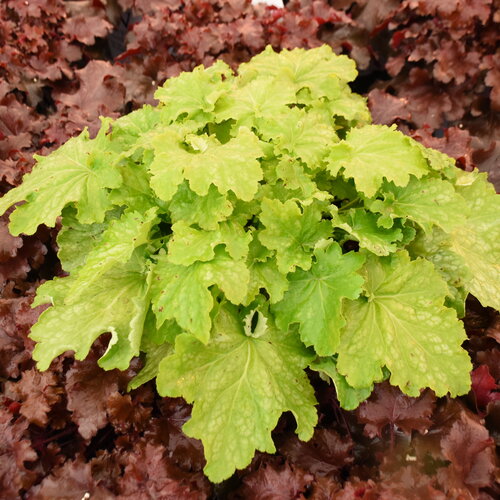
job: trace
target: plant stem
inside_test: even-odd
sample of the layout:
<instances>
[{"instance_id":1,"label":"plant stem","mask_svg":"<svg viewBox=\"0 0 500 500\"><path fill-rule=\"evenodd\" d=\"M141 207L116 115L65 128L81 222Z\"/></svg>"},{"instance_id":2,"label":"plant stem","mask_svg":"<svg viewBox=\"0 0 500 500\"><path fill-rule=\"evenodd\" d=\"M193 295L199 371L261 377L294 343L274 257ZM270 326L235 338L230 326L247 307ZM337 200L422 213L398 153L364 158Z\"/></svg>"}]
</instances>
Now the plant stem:
<instances>
[{"instance_id":1,"label":"plant stem","mask_svg":"<svg viewBox=\"0 0 500 500\"><path fill-rule=\"evenodd\" d=\"M348 209L349 208L350 208L356 204L361 200L359 199L361 198L357 197L356 198L350 201L346 204L345 205L340 207L338 210L339 213Z\"/></svg>"}]
</instances>

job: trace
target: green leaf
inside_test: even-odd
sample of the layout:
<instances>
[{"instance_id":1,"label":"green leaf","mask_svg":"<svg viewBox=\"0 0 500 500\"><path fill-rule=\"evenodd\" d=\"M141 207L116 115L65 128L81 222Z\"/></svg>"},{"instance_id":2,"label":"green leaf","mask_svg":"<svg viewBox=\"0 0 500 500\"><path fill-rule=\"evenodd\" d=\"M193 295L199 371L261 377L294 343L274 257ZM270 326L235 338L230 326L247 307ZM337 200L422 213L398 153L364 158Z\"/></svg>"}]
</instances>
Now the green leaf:
<instances>
[{"instance_id":1,"label":"green leaf","mask_svg":"<svg viewBox=\"0 0 500 500\"><path fill-rule=\"evenodd\" d=\"M307 173L300 162L284 155L279 161L276 167L276 173L277 177L283 180L284 187L291 190L300 190L303 198L311 198L318 190L317 186L312 180L311 176Z\"/></svg>"},{"instance_id":2,"label":"green leaf","mask_svg":"<svg viewBox=\"0 0 500 500\"><path fill-rule=\"evenodd\" d=\"M222 96L217 102L215 113L218 122L231 119L235 120L236 127L242 126L259 129L259 124L263 123L265 119L272 118L284 110L288 104L297 102L296 94L293 88L285 87L273 78L264 76L256 79L247 84L228 93Z\"/></svg>"},{"instance_id":3,"label":"green leaf","mask_svg":"<svg viewBox=\"0 0 500 500\"><path fill-rule=\"evenodd\" d=\"M340 406L346 410L353 410L357 408L361 402L365 401L370 395L373 389L373 385L365 388L355 389L348 384L345 377L339 373L336 367L336 360L332 357L326 358L317 358L310 366L310 368L329 377L332 381L335 387Z\"/></svg>"},{"instance_id":4,"label":"green leaf","mask_svg":"<svg viewBox=\"0 0 500 500\"><path fill-rule=\"evenodd\" d=\"M207 262L213 259L215 254L215 247L221 243L220 233L217 231L206 231L193 228L181 221L176 223L172 226L173 235L168 244L168 260L174 264L184 266L189 266L197 261Z\"/></svg>"},{"instance_id":5,"label":"green leaf","mask_svg":"<svg viewBox=\"0 0 500 500\"><path fill-rule=\"evenodd\" d=\"M398 228L386 229L379 227L378 222L380 217L361 208L348 210L346 214L338 214L333 210L332 226L340 228L348 232L350 236L359 242L360 247L380 256L386 256L398 249L398 245L403 237L403 232Z\"/></svg>"},{"instance_id":6,"label":"green leaf","mask_svg":"<svg viewBox=\"0 0 500 500\"><path fill-rule=\"evenodd\" d=\"M183 221L189 225L196 224L201 228L207 230L214 230L218 228L218 223L230 216L233 210L233 206L226 196L220 194L214 185L210 185L207 195L200 196L189 189L187 182L183 182L169 204L169 209L173 223Z\"/></svg>"},{"instance_id":7,"label":"green leaf","mask_svg":"<svg viewBox=\"0 0 500 500\"><path fill-rule=\"evenodd\" d=\"M500 310L500 196L496 194L493 186L486 181L488 174L481 174L472 184L458 187L458 191L470 207L470 214L464 224L456 228L451 234L452 240L451 244L454 252L463 258L472 275L469 287L470 292L479 299L482 304Z\"/></svg>"},{"instance_id":8,"label":"green leaf","mask_svg":"<svg viewBox=\"0 0 500 500\"><path fill-rule=\"evenodd\" d=\"M183 222L178 222L172 226L173 235L169 242L168 249L169 259L172 263L185 266L188 266L197 261L208 261L214 258L214 250L217 245L224 244L228 253L233 259L238 260L247 257L249 244L252 239L251 234L244 231L243 226L232 220L220 222L218 229L211 231L200 230L190 227Z\"/></svg>"},{"instance_id":9,"label":"green leaf","mask_svg":"<svg viewBox=\"0 0 500 500\"><path fill-rule=\"evenodd\" d=\"M264 262L254 261L248 265L250 274L247 297L243 303L247 305L252 301L262 288L266 289L269 295L270 304L278 302L282 299L284 294L288 287L288 279L279 270L275 259L272 258Z\"/></svg>"},{"instance_id":10,"label":"green leaf","mask_svg":"<svg viewBox=\"0 0 500 500\"><path fill-rule=\"evenodd\" d=\"M166 320L159 328L157 325L156 316L152 308L150 308L147 313L144 325L144 330L141 342L141 351L146 352L156 346L168 343L174 346L176 337L183 332L174 320Z\"/></svg>"},{"instance_id":11,"label":"green leaf","mask_svg":"<svg viewBox=\"0 0 500 500\"><path fill-rule=\"evenodd\" d=\"M51 296L54 305L42 313L38 321L31 329L30 338L37 342L32 355L40 370L46 370L54 358L66 351L74 350L76 359L81 360L86 357L94 341L103 333L111 332L112 336L107 351L99 360L99 365L107 370L117 368L121 370L127 369L132 358L138 355L145 316L149 304L148 291L150 284L149 274L139 256L128 263L116 266L109 270L90 286L81 290L77 301L71 302L64 300L76 281L72 276L55 281L48 287L41 290L41 297L46 300Z\"/></svg>"},{"instance_id":12,"label":"green leaf","mask_svg":"<svg viewBox=\"0 0 500 500\"><path fill-rule=\"evenodd\" d=\"M234 308L222 306L214 320L213 340L205 346L189 335L181 335L177 338L175 353L161 362L157 381L159 393L164 396L176 397L182 396L190 403L194 403L191 418L183 427L183 431L189 436L202 440L207 462L204 472L212 482L219 482L231 476L235 469L246 467L253 457L255 450L274 454L275 448L271 434L281 414L290 410L295 416L299 438L304 440L311 439L317 419L314 394L304 370L312 357L294 335L282 333L270 328L258 338L245 335L242 323Z\"/></svg>"},{"instance_id":13,"label":"green leaf","mask_svg":"<svg viewBox=\"0 0 500 500\"><path fill-rule=\"evenodd\" d=\"M298 270L289 276L289 288L282 301L275 305L272 310L275 315L277 326L284 331L288 331L288 326L293 323L299 323L300 336L306 346L313 346L316 352L321 356L328 356L334 354L337 350L340 338L340 330L345 324L342 308L344 298L355 299L360 295L363 278L355 272L363 265L364 257L358 253L351 252L347 254L342 254L342 250L336 242L332 242L327 248L318 248L314 251L315 261L309 271Z\"/></svg>"},{"instance_id":14,"label":"green leaf","mask_svg":"<svg viewBox=\"0 0 500 500\"><path fill-rule=\"evenodd\" d=\"M106 227L105 223L82 224L77 220L75 208L70 206L63 210L62 227L57 236L58 256L64 271L69 272L83 265L88 254L100 239L102 234Z\"/></svg>"},{"instance_id":15,"label":"green leaf","mask_svg":"<svg viewBox=\"0 0 500 500\"><path fill-rule=\"evenodd\" d=\"M432 232L426 233L420 230L415 239L408 248L410 254L413 258L422 257L433 263L435 268L448 285L448 295L446 300L446 304L455 309L459 317L465 317L465 301L468 294L468 287L473 275L465 263L464 259L453 251L451 247L452 244L450 236L445 233L437 227Z\"/></svg>"},{"instance_id":16,"label":"green leaf","mask_svg":"<svg viewBox=\"0 0 500 500\"><path fill-rule=\"evenodd\" d=\"M68 289L73 279L73 277L64 278L56 277L45 282L37 288L35 297L32 304L32 308L45 304L58 305L64 304Z\"/></svg>"},{"instance_id":17,"label":"green leaf","mask_svg":"<svg viewBox=\"0 0 500 500\"><path fill-rule=\"evenodd\" d=\"M159 259L156 266L152 289L152 302L159 328L167 319L175 319L180 326L204 342L208 341L211 324L210 313L213 306L213 298L208 288L211 283L206 279L207 272L204 264L198 262L188 267L180 266L169 263L166 259Z\"/></svg>"},{"instance_id":18,"label":"green leaf","mask_svg":"<svg viewBox=\"0 0 500 500\"><path fill-rule=\"evenodd\" d=\"M262 202L262 212L259 218L266 228L259 235L260 241L268 248L277 252L278 271L285 274L294 270L298 266L307 271L311 266L312 255L310 251L320 239L327 238L331 233L330 224L326 221L321 221L321 211L314 205L305 206L302 213L296 202L289 200L284 203L279 201L264 198Z\"/></svg>"},{"instance_id":19,"label":"green leaf","mask_svg":"<svg viewBox=\"0 0 500 500\"><path fill-rule=\"evenodd\" d=\"M301 159L309 168L314 169L319 167L321 162L331 148L333 143L338 141L338 137L330 123L325 121L321 115L313 112L297 108L288 109L273 119L266 120L259 129L263 138L268 141L272 139L276 155L285 155Z\"/></svg>"},{"instance_id":20,"label":"green leaf","mask_svg":"<svg viewBox=\"0 0 500 500\"><path fill-rule=\"evenodd\" d=\"M127 387L128 391L133 390L153 379L158 375L159 370L159 366L162 360L173 353L174 349L172 344L165 343L164 344L151 346L151 348L147 349L143 346L141 346L141 351L146 353L145 356L145 362L144 366L135 377L131 379Z\"/></svg>"},{"instance_id":21,"label":"green leaf","mask_svg":"<svg viewBox=\"0 0 500 500\"><path fill-rule=\"evenodd\" d=\"M251 232L246 232L243 226L236 221L230 219L220 223L217 233L219 231L221 242L226 245L226 250L233 259L237 260L246 258L249 251L249 245L252 240L252 236Z\"/></svg>"},{"instance_id":22,"label":"green leaf","mask_svg":"<svg viewBox=\"0 0 500 500\"><path fill-rule=\"evenodd\" d=\"M156 326L155 316L152 310L149 309L145 320L140 350L145 354L145 364L138 374L128 383L128 390L132 390L155 378L158 374L160 362L169 355L173 354L175 339L182 331L174 321L166 321L158 330Z\"/></svg>"},{"instance_id":23,"label":"green leaf","mask_svg":"<svg viewBox=\"0 0 500 500\"><path fill-rule=\"evenodd\" d=\"M354 179L357 189L369 197L374 196L382 184L384 179L391 181L398 186L407 186L411 174L418 178L426 174L429 170L427 162L411 139L392 128L379 125L367 125L360 128L354 128L349 131L345 140L332 146L328 161L328 167L332 174L336 175L343 166L344 170L344 177Z\"/></svg>"},{"instance_id":24,"label":"green leaf","mask_svg":"<svg viewBox=\"0 0 500 500\"><path fill-rule=\"evenodd\" d=\"M68 300L81 300L79 296L80 292L85 290L105 273L117 264L124 264L129 261L135 249L148 242L151 229L158 221L156 214L158 209L154 207L143 214L136 212L129 212L122 215L120 219L112 220L102 234L99 241L87 255L84 265L76 271L72 286L68 290Z\"/></svg>"},{"instance_id":25,"label":"green leaf","mask_svg":"<svg viewBox=\"0 0 500 500\"><path fill-rule=\"evenodd\" d=\"M158 328L168 319L175 319L180 327L192 334L204 343L208 342L211 328L210 312L214 304L212 296L208 288L215 284L223 291L228 300L236 304L241 303L245 300L249 278L249 271L244 262L233 260L222 251L216 251L215 258L209 262L196 262L189 266L182 266L173 264L163 255L158 258L158 262L154 270L154 276L152 288L152 297L153 309L157 318Z\"/></svg>"},{"instance_id":26,"label":"green leaf","mask_svg":"<svg viewBox=\"0 0 500 500\"><path fill-rule=\"evenodd\" d=\"M183 169L185 156L189 154L183 146L184 136L181 131L175 128L171 128L164 131L154 137L151 141L154 152L154 158L148 167L151 177L150 184L153 190L160 199L166 201L170 201L177 191L178 187L184 181L184 173Z\"/></svg>"},{"instance_id":27,"label":"green leaf","mask_svg":"<svg viewBox=\"0 0 500 500\"><path fill-rule=\"evenodd\" d=\"M225 194L230 190L239 198L245 201L253 200L263 176L260 165L257 159L263 155L258 138L246 128L242 127L234 138L222 145L212 136L202 136L192 135L187 137L186 141L192 141L192 146L197 152L190 152L182 144L183 138L176 132L167 131L157 136L153 141L155 149L155 159L149 167L152 175L151 185L159 197L168 202L175 193L179 184L186 178L189 182L190 189L200 196L206 196L212 184L216 186L221 194Z\"/></svg>"},{"instance_id":28,"label":"green leaf","mask_svg":"<svg viewBox=\"0 0 500 500\"><path fill-rule=\"evenodd\" d=\"M249 247L249 254L247 258L247 265L250 273L246 299L244 300L243 304L248 305L255 299L261 289L265 289L269 296L269 302L272 304L280 301L288 287L288 281L285 275L281 273L278 269L276 260L273 256L273 252L264 247L260 241L259 236L259 232L254 232L252 240Z\"/></svg>"},{"instance_id":29,"label":"green leaf","mask_svg":"<svg viewBox=\"0 0 500 500\"><path fill-rule=\"evenodd\" d=\"M371 115L368 107L366 98L360 95L351 92L348 84L340 81L340 89L338 93L335 97L331 96L329 101L325 101L324 105L330 109L330 115L343 118L354 123L359 126L371 123Z\"/></svg>"},{"instance_id":30,"label":"green leaf","mask_svg":"<svg viewBox=\"0 0 500 500\"><path fill-rule=\"evenodd\" d=\"M426 147L418 141L412 141L413 144L418 147L432 169L438 172L445 177L449 179L455 179L457 174L460 170L456 168L456 160L445 154L435 149Z\"/></svg>"},{"instance_id":31,"label":"green leaf","mask_svg":"<svg viewBox=\"0 0 500 500\"><path fill-rule=\"evenodd\" d=\"M354 61L343 55L337 56L327 44L310 50L299 49L289 50L284 49L278 54L269 46L249 62L239 66L238 72L244 82L249 81L261 75L273 77L280 82L285 89L292 88L297 92L302 89L307 88L314 98L325 97L335 98L339 93L339 80L347 82L355 79L357 73Z\"/></svg>"},{"instance_id":32,"label":"green leaf","mask_svg":"<svg viewBox=\"0 0 500 500\"><path fill-rule=\"evenodd\" d=\"M78 212L77 218L82 223L102 222L106 211L112 208L107 198L107 188L117 188L121 183L121 177L113 163L114 152L108 148L108 139L104 135L91 142L87 129L77 137L69 139L64 145L46 157L35 155L37 162L31 173L24 176L22 184L8 192L0 200L0 214L4 213L10 206L21 201L27 201L24 205L17 207L11 215L10 232L15 235L22 233L33 235L39 224L54 226L57 218L68 203L75 202Z\"/></svg>"},{"instance_id":33,"label":"green leaf","mask_svg":"<svg viewBox=\"0 0 500 500\"><path fill-rule=\"evenodd\" d=\"M219 60L209 68L199 66L190 72L183 72L176 78L167 79L164 85L156 91L154 97L166 106L163 111L164 119L174 121L180 117L184 117L209 121L217 101L227 90L232 79L232 71L227 64Z\"/></svg>"},{"instance_id":34,"label":"green leaf","mask_svg":"<svg viewBox=\"0 0 500 500\"><path fill-rule=\"evenodd\" d=\"M39 162L21 185L0 199L0 212L13 206L11 230L32 234L40 223L53 225L62 213L62 228L58 236L59 256L69 277L50 280L39 287L33 305L52 304L33 328L32 336L38 343L33 353L41 368L47 368L54 357L69 349L81 360L102 332L112 337L108 349L98 363L106 369L126 369L139 353L145 366L129 386L134 388L158 375L161 391L194 402L193 414L185 428L189 435L202 438L207 454L207 474L217 482L250 463L254 450L274 451L271 433L282 412L290 410L296 415L299 437L310 438L316 420L313 393L303 369L310 367L333 379L342 406L354 409L377 381L388 379L412 396L428 385L439 394L467 392L471 363L460 345L466 336L451 306L462 315L465 295L471 290L486 305L499 307L500 215L498 198L480 174L455 168L454 160L388 127L371 125L365 98L351 92L348 81L356 77L355 63L326 46L275 53L271 47L240 68L237 75L223 62L169 79L156 94L159 106L147 106L115 121L105 117L95 140L85 131ZM361 250L344 254L342 248L357 247Z\"/></svg>"},{"instance_id":35,"label":"green leaf","mask_svg":"<svg viewBox=\"0 0 500 500\"><path fill-rule=\"evenodd\" d=\"M150 186L150 175L145 164L137 164L128 158L127 160L121 162L119 169L123 181L121 186L116 189L112 189L109 195L109 200L113 205L126 207L130 210L143 211L155 206L161 204Z\"/></svg>"},{"instance_id":36,"label":"green leaf","mask_svg":"<svg viewBox=\"0 0 500 500\"><path fill-rule=\"evenodd\" d=\"M469 209L462 197L456 193L454 187L450 182L438 179L429 178L418 180L412 176L407 186L400 188L391 183L385 183L382 192L384 200L376 200L367 205L372 211L381 213L389 218L405 217L416 222L427 232L431 231L432 227L436 225L448 233L456 227L463 224Z\"/></svg>"},{"instance_id":37,"label":"green leaf","mask_svg":"<svg viewBox=\"0 0 500 500\"><path fill-rule=\"evenodd\" d=\"M345 375L348 383L355 388L362 388L383 379L383 366L387 367L391 373L390 381L410 396L418 396L422 388L431 387L439 397L449 392L453 396L469 392L471 363L466 351L460 347L466 337L462 323L457 320L455 312L443 306L444 299L448 291L445 283L434 269L431 263L422 259L410 261L407 253L403 251L388 257L369 256L364 269L365 279L365 293L357 301L346 302L344 310L347 324L343 332L339 349L337 368L341 374Z\"/></svg>"},{"instance_id":38,"label":"green leaf","mask_svg":"<svg viewBox=\"0 0 500 500\"><path fill-rule=\"evenodd\" d=\"M141 108L121 117L114 121L112 128L112 140L119 145L120 150L126 152L132 148L136 142L140 141L143 135L155 128L160 122L161 115L158 108L146 105Z\"/></svg>"}]
</instances>

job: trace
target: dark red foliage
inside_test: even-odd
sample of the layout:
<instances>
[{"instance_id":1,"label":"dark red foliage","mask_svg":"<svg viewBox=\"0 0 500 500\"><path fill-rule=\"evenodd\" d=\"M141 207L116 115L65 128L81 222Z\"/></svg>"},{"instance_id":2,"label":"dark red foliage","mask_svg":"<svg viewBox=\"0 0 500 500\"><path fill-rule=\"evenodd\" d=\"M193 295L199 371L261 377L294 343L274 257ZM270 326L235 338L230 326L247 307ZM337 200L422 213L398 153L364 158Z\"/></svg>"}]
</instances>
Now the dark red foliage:
<instances>
[{"instance_id":1,"label":"dark red foliage","mask_svg":"<svg viewBox=\"0 0 500 500\"><path fill-rule=\"evenodd\" d=\"M0 434L2 438L0 442L0 494L5 498L16 498L19 490L23 489L27 489L35 482L37 475L27 466L38 459L37 455L31 446L30 440L26 439L28 423L24 418L17 418L13 416L11 411L0 409Z\"/></svg>"},{"instance_id":2,"label":"dark red foliage","mask_svg":"<svg viewBox=\"0 0 500 500\"><path fill-rule=\"evenodd\" d=\"M284 442L279 448L280 453L284 455L289 461L306 470L316 475L324 476L339 479L339 474L342 468L347 467L354 462L353 451L354 444L352 440L349 436L343 437L336 431L329 429L317 429L314 434L313 438L307 442L302 442L295 435Z\"/></svg>"},{"instance_id":3,"label":"dark red foliage","mask_svg":"<svg viewBox=\"0 0 500 500\"><path fill-rule=\"evenodd\" d=\"M450 400L441 405L434 417L432 426L426 436L419 436L415 441L416 455L420 461L428 461L436 470L436 478L443 491L453 498L457 498L461 495L465 498L478 498L480 488L491 484L492 476L496 470L496 464L494 442L480 418L457 401Z\"/></svg>"},{"instance_id":4,"label":"dark red foliage","mask_svg":"<svg viewBox=\"0 0 500 500\"><path fill-rule=\"evenodd\" d=\"M472 390L476 399L477 404L480 408L484 408L492 401L500 400L500 392L496 392L499 388L495 380L490 373L487 365L481 365L471 373L472 381Z\"/></svg>"},{"instance_id":5,"label":"dark red foliage","mask_svg":"<svg viewBox=\"0 0 500 500\"><path fill-rule=\"evenodd\" d=\"M464 412L453 424L450 430L441 441L442 456L451 463L448 467L438 470L437 477L446 492L464 490L468 490L474 495L478 495L478 489L490 484L492 474L495 469L493 442L484 426L474 418Z\"/></svg>"},{"instance_id":6,"label":"dark red foliage","mask_svg":"<svg viewBox=\"0 0 500 500\"><path fill-rule=\"evenodd\" d=\"M159 498L172 500L176 499L201 500L208 497L208 491L201 490L196 483L183 478L179 480L175 467L173 470L170 462L165 455L166 450L163 446L140 442L133 451L126 455L124 474L118 482L118 489L119 497L125 499L151 500Z\"/></svg>"},{"instance_id":7,"label":"dark red foliage","mask_svg":"<svg viewBox=\"0 0 500 500\"><path fill-rule=\"evenodd\" d=\"M48 423L48 415L51 410L60 400L63 390L59 383L56 373L52 372L40 372L34 368L22 372L22 378L17 382L10 382L6 384L6 395L20 403L19 409L19 413L25 417L29 422L42 427Z\"/></svg>"},{"instance_id":8,"label":"dark red foliage","mask_svg":"<svg viewBox=\"0 0 500 500\"><path fill-rule=\"evenodd\" d=\"M127 372L121 372L117 370L109 371L102 370L97 364L98 353L103 351L99 349L95 349L84 361L75 361L71 367L66 373L65 387L67 396L67 407L71 414L71 419L78 427L78 431L83 438L88 440L95 436L97 431L105 427L109 421L115 422L116 426L127 429L128 425L140 424L141 419L139 412L145 418L148 413L147 409L139 408L137 415L131 400L128 409L126 401L131 397L121 396L119 391L124 392L131 377ZM128 421L128 417L132 417L132 422ZM126 423L120 421L127 419Z\"/></svg>"},{"instance_id":9,"label":"dark red foliage","mask_svg":"<svg viewBox=\"0 0 500 500\"><path fill-rule=\"evenodd\" d=\"M12 236L9 231L7 226L8 218L4 215L0 217L0 262L4 263L15 257L22 246L23 242L22 238Z\"/></svg>"},{"instance_id":10,"label":"dark red foliage","mask_svg":"<svg viewBox=\"0 0 500 500\"><path fill-rule=\"evenodd\" d=\"M369 399L365 402L361 404L357 411L358 420L365 424L365 432L369 437L381 436L383 429L387 426L400 429L408 434L415 430L423 433L429 428L432 422L430 418L433 412L436 397L431 390L425 390L419 398L412 398L402 394L398 388L391 385L387 382L378 385Z\"/></svg>"},{"instance_id":11,"label":"dark red foliage","mask_svg":"<svg viewBox=\"0 0 500 500\"><path fill-rule=\"evenodd\" d=\"M221 485L211 485L201 471L205 464L202 443L183 434L182 426L190 417L191 408L180 398L159 398L152 382L127 394L126 385L141 365L137 359L126 373L103 371L95 364L107 341L98 339L86 361L74 361L69 353L59 357L46 372L38 373L30 356L34 345L27 335L44 307L30 309L34 293L40 282L62 273L56 256L55 231L40 227L34 235L12 237L6 227L8 216L0 219L0 498L172 499L229 498L343 500L499 499L494 445L500 446L500 407L498 384L500 379L499 314L469 298L464 323L469 336L466 345L474 365L471 394L459 399L435 398L430 391L411 399L386 383L377 386L371 398L352 413L340 409L333 389L311 374L318 398L319 425L311 442L303 443L295 436L293 419L284 416L273 434L278 452L272 455L258 453L249 467ZM93 134L99 126L99 115L118 116L153 101L154 88L179 72L222 59L235 68L270 44L275 48L315 47L325 43L356 60L360 74L352 89L367 96L375 123L396 124L402 132L455 158L460 168L485 170L500 190L500 60L497 52L500 0L291 0L284 9L252 4L250 0L7 0L0 2L0 194L17 185L33 165L33 153L46 154L87 126Z\"/></svg>"},{"instance_id":12,"label":"dark red foliage","mask_svg":"<svg viewBox=\"0 0 500 500\"><path fill-rule=\"evenodd\" d=\"M379 89L372 89L368 95L368 102L374 123L388 125L395 123L397 121L411 121L411 114L408 108L408 99L404 98L398 98Z\"/></svg>"},{"instance_id":13,"label":"dark red foliage","mask_svg":"<svg viewBox=\"0 0 500 500\"><path fill-rule=\"evenodd\" d=\"M199 440L187 437L182 431L183 424L189 419L191 412L191 407L184 402L181 398L162 398L159 404L160 414L160 418L153 420L146 433L146 435L155 441L164 444L176 465L185 470L201 471L205 464L203 448Z\"/></svg>"},{"instance_id":14,"label":"dark red foliage","mask_svg":"<svg viewBox=\"0 0 500 500\"><path fill-rule=\"evenodd\" d=\"M17 296L12 291L12 287L6 287L3 292L4 298L0 298L0 375L3 377L18 377L20 371L23 367L31 368L32 364L30 361L33 342L26 337L30 328L37 318L44 307L41 306L35 309L31 309L32 295L32 291L27 291L25 296Z\"/></svg>"},{"instance_id":15,"label":"dark red foliage","mask_svg":"<svg viewBox=\"0 0 500 500\"><path fill-rule=\"evenodd\" d=\"M500 343L500 314L497 312L493 321L489 326L486 331L485 334L490 337L494 339L499 343Z\"/></svg>"},{"instance_id":16,"label":"dark red foliage","mask_svg":"<svg viewBox=\"0 0 500 500\"><path fill-rule=\"evenodd\" d=\"M83 69L74 71L79 83L79 88L73 93L68 93L65 88L53 93L53 97L58 107L58 113L67 118L73 128L83 129L86 125L91 127L91 132L95 133L99 123L99 116L109 116L116 117L118 112L122 109L125 95L125 87L119 82L124 71L119 67L115 67L104 61L90 61ZM51 137L51 142L55 142L55 138Z\"/></svg>"},{"instance_id":17,"label":"dark red foliage","mask_svg":"<svg viewBox=\"0 0 500 500\"><path fill-rule=\"evenodd\" d=\"M397 469L394 471L382 471L381 477L382 481L379 485L380 494L380 498L386 500L418 500L422 499L437 500L446 500L446 495L438 489L437 481L433 478L423 474L421 468L415 465L408 465Z\"/></svg>"},{"instance_id":18,"label":"dark red foliage","mask_svg":"<svg viewBox=\"0 0 500 500\"><path fill-rule=\"evenodd\" d=\"M434 486L435 481L428 476L422 473L417 467L411 466L401 467L395 474L382 474L382 481L378 482L371 480L364 481L356 480L350 481L346 483L343 489L335 491L335 496L324 496L313 495L312 498L323 499L330 499L351 500L355 499L372 500L444 500L448 497Z\"/></svg>"},{"instance_id":19,"label":"dark red foliage","mask_svg":"<svg viewBox=\"0 0 500 500\"><path fill-rule=\"evenodd\" d=\"M68 460L61 466L54 469L50 476L45 477L41 483L33 488L27 496L28 499L47 500L52 500L55 498L63 500L70 500L76 498L90 498L98 500L108 500L114 497L109 490L98 485L91 472L91 465L85 461L81 456L73 460Z\"/></svg>"},{"instance_id":20,"label":"dark red foliage","mask_svg":"<svg viewBox=\"0 0 500 500\"><path fill-rule=\"evenodd\" d=\"M340 484L325 477L319 476L312 484L310 488L310 498L314 500L329 500L333 498L337 498L341 486Z\"/></svg>"},{"instance_id":21,"label":"dark red foliage","mask_svg":"<svg viewBox=\"0 0 500 500\"><path fill-rule=\"evenodd\" d=\"M314 476L287 464L276 464L272 462L267 462L243 478L241 487L231 495L231 499L260 500L285 500L300 499L304 498L303 494L314 479Z\"/></svg>"},{"instance_id":22,"label":"dark red foliage","mask_svg":"<svg viewBox=\"0 0 500 500\"><path fill-rule=\"evenodd\" d=\"M116 391L107 398L107 414L110 422L118 433L125 433L131 431L141 431L145 429L146 425L149 421L152 410L152 406L144 406L129 394L123 395Z\"/></svg>"}]
</instances>

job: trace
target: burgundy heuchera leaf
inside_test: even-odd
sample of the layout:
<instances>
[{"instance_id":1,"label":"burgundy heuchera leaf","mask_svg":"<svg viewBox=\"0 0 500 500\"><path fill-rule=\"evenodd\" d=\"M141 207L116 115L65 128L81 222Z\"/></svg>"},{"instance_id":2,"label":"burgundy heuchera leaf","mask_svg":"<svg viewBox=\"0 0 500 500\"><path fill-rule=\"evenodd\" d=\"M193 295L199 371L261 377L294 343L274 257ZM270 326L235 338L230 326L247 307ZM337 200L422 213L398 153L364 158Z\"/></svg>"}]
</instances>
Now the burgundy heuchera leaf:
<instances>
[{"instance_id":1,"label":"burgundy heuchera leaf","mask_svg":"<svg viewBox=\"0 0 500 500\"><path fill-rule=\"evenodd\" d=\"M422 433L428 429L432 423L431 417L436 399L432 391L426 390L419 398L414 398L404 395L399 389L384 382L376 387L371 397L358 408L357 413L359 420L365 424L365 433L372 437L376 435L381 437L384 427L388 425L395 426L409 434L414 430L416 430Z\"/></svg>"},{"instance_id":2,"label":"burgundy heuchera leaf","mask_svg":"<svg viewBox=\"0 0 500 500\"><path fill-rule=\"evenodd\" d=\"M494 392L498 390L498 386L495 380L490 373L487 365L481 365L471 373L472 383L472 390L475 396L478 407L484 408L492 401L500 400L500 392Z\"/></svg>"}]
</instances>

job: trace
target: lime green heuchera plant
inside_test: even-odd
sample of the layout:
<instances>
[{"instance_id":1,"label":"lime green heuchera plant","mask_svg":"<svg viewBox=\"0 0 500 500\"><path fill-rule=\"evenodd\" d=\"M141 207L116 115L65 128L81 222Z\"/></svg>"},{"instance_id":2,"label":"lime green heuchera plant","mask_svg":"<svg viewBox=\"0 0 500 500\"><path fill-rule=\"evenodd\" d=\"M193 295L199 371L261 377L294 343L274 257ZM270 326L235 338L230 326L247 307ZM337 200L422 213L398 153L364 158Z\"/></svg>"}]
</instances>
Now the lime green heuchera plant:
<instances>
[{"instance_id":1,"label":"lime green heuchera plant","mask_svg":"<svg viewBox=\"0 0 500 500\"><path fill-rule=\"evenodd\" d=\"M207 462L205 473L216 483L249 464L255 451L275 452L271 433L283 411L292 411L300 439L308 440L317 422L314 393L304 369L316 370L334 383L342 407L351 410L370 395L374 383L386 379L412 397L428 386L438 394L460 395L469 391L471 362L461 345L466 336L461 322L466 294L471 292L485 305L500 309L500 201L484 174L461 172L450 157L424 147L391 127L372 125L364 98L351 92L347 83L356 77L355 62L325 47L276 53L270 48L240 67L236 76L223 61L169 80L156 93L158 107L147 106L117 120L104 118L98 136L91 140L86 130L46 157L37 157L37 165L20 186L6 194L0 202L0 213L22 200L10 217L12 234L32 234L40 223L53 226L62 214L62 229L58 235L59 256L69 276L46 282L38 290L35 305L51 303L30 333L37 343L33 356L42 371L61 353L73 350L77 359L84 359L96 338L107 331L113 335L99 365L106 370L127 368L133 356L144 356L145 366L130 384L133 389L156 376L159 393L193 402L192 418L184 425L185 434L202 440Z\"/></svg>"}]
</instances>

